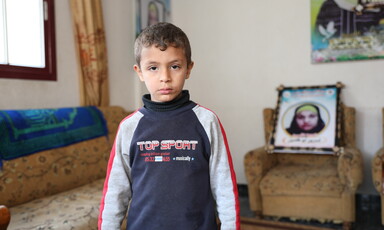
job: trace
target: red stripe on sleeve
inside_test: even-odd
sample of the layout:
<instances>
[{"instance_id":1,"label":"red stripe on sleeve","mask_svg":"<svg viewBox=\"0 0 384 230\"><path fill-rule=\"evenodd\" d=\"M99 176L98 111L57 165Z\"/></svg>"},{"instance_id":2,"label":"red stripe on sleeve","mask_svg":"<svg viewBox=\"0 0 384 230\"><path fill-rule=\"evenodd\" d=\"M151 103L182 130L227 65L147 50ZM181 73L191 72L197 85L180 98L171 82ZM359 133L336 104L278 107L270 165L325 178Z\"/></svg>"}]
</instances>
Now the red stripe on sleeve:
<instances>
[{"instance_id":1,"label":"red stripe on sleeve","mask_svg":"<svg viewBox=\"0 0 384 230\"><path fill-rule=\"evenodd\" d=\"M226 135L226 133L222 124L219 118L214 111L211 110L200 105L198 105L210 111L215 115L219 122L225 145L230 169L231 176L233 187L233 192L235 196L236 208L236 230L240 230L240 206L238 198L238 191L237 186L236 175L234 170L233 163L227 138Z\"/></svg>"},{"instance_id":2,"label":"red stripe on sleeve","mask_svg":"<svg viewBox=\"0 0 384 230\"><path fill-rule=\"evenodd\" d=\"M237 186L236 175L234 170L233 163L230 151L229 146L224 128L218 117L216 116L219 121L220 126L223 137L225 143L227 154L227 156L229 163L231 175L233 186L233 191L235 196L236 208L236 229L239 230L240 230L240 207L238 197L238 191Z\"/></svg>"}]
</instances>

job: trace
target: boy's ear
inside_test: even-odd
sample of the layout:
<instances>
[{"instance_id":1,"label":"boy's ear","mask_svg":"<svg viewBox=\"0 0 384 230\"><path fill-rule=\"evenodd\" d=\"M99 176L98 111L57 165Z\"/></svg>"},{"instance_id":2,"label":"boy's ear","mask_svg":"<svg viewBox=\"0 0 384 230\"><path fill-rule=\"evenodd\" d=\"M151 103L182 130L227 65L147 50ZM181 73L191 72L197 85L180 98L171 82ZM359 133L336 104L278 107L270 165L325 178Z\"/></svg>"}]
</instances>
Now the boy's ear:
<instances>
[{"instance_id":1,"label":"boy's ear","mask_svg":"<svg viewBox=\"0 0 384 230\"><path fill-rule=\"evenodd\" d=\"M189 79L191 72L192 69L194 65L194 62L192 62L188 65L187 70L186 79Z\"/></svg>"},{"instance_id":2,"label":"boy's ear","mask_svg":"<svg viewBox=\"0 0 384 230\"><path fill-rule=\"evenodd\" d=\"M135 67L133 67L138 76L141 81L145 81L144 80L141 69L136 63L134 66Z\"/></svg>"}]
</instances>

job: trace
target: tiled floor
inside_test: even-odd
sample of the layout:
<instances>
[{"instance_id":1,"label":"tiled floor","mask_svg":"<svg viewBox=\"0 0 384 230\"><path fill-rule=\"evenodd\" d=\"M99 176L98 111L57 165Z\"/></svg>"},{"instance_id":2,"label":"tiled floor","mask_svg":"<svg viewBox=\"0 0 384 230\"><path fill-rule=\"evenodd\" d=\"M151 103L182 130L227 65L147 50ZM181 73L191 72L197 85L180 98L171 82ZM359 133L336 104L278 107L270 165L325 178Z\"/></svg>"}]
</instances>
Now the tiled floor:
<instances>
[{"instance_id":1,"label":"tiled floor","mask_svg":"<svg viewBox=\"0 0 384 230\"><path fill-rule=\"evenodd\" d=\"M384 226L381 225L381 221L380 198L378 195L362 195L358 194L356 197L356 221L351 228L354 230L384 230ZM253 213L249 207L249 203L247 195L240 192L240 202L241 210L240 214L244 217L254 217ZM339 230L343 229L341 224L325 223L320 223L316 221L296 221L293 223L299 223L304 225L308 225L321 227L325 227ZM282 218L277 221L293 222L287 218ZM273 218L269 218L270 220L274 220Z\"/></svg>"}]
</instances>

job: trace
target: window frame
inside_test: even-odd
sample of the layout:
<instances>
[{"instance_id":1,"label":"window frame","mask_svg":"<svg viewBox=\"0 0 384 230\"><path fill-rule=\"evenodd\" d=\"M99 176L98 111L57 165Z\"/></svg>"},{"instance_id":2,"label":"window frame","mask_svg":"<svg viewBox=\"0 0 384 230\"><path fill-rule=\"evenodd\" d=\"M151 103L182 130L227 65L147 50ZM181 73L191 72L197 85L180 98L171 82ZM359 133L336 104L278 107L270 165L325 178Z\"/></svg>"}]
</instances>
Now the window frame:
<instances>
[{"instance_id":1,"label":"window frame","mask_svg":"<svg viewBox=\"0 0 384 230\"><path fill-rule=\"evenodd\" d=\"M18 66L14 66L7 64L0 64L0 78L16 79L39 80L57 81L56 62L56 52L55 29L54 4L54 0L43 0L43 5L45 13L48 19L44 21L44 35L45 57L45 68L28 67Z\"/></svg>"}]
</instances>

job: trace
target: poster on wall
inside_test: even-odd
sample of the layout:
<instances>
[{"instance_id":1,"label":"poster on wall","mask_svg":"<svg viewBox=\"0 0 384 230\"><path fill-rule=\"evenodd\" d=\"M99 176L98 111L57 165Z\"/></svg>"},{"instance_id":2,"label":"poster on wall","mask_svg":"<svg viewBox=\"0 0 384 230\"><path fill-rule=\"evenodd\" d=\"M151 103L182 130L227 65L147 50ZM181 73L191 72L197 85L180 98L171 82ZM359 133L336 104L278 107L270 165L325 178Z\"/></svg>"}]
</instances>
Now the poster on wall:
<instances>
[{"instance_id":1,"label":"poster on wall","mask_svg":"<svg viewBox=\"0 0 384 230\"><path fill-rule=\"evenodd\" d=\"M267 148L268 152L273 153L303 153L326 154L338 154L340 149L339 144L339 113L340 91L343 85L339 83L335 85L302 87L279 87L278 102L274 116L274 127Z\"/></svg>"},{"instance_id":2,"label":"poster on wall","mask_svg":"<svg viewBox=\"0 0 384 230\"><path fill-rule=\"evenodd\" d=\"M319 63L358 60L380 59L384 57L384 0L311 0L311 43L312 51L311 55L312 63Z\"/></svg>"},{"instance_id":3,"label":"poster on wall","mask_svg":"<svg viewBox=\"0 0 384 230\"><path fill-rule=\"evenodd\" d=\"M170 0L136 0L136 36L145 28L148 26L155 24L159 22L169 22L170 18Z\"/></svg>"}]
</instances>

